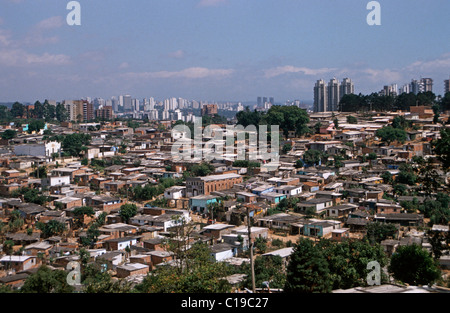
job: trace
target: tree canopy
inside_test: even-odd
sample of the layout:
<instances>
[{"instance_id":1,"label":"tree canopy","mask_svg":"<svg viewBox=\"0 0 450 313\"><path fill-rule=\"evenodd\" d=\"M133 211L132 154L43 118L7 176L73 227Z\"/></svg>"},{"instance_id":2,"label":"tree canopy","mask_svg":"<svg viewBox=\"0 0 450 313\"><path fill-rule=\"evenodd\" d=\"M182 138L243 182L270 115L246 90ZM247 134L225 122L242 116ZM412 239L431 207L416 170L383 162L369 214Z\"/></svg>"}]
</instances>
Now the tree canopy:
<instances>
[{"instance_id":1,"label":"tree canopy","mask_svg":"<svg viewBox=\"0 0 450 313\"><path fill-rule=\"evenodd\" d=\"M376 136L380 138L383 142L387 143L388 145L393 142L396 141L403 143L406 141L406 131L403 129L395 128L391 126L386 126L379 129L376 132Z\"/></svg>"},{"instance_id":2,"label":"tree canopy","mask_svg":"<svg viewBox=\"0 0 450 313\"><path fill-rule=\"evenodd\" d=\"M394 278L408 284L415 285L426 285L434 282L440 278L440 271L436 262L428 251L417 245L413 244L414 245L399 246L394 254L392 255L388 271L392 273Z\"/></svg>"},{"instance_id":3,"label":"tree canopy","mask_svg":"<svg viewBox=\"0 0 450 313\"><path fill-rule=\"evenodd\" d=\"M274 105L266 112L261 112L256 110L250 111L248 107L243 111L238 112L236 116L237 120L237 124L246 127L250 125L258 126L261 125L278 125L281 132L282 131L284 136L287 138L290 131L295 131L296 135L303 135L309 133L309 129L307 124L310 120L306 111L296 106L286 106Z\"/></svg>"},{"instance_id":4,"label":"tree canopy","mask_svg":"<svg viewBox=\"0 0 450 313\"><path fill-rule=\"evenodd\" d=\"M450 129L446 128L443 128L440 132L441 138L439 139L433 143L434 149L435 152L441 162L442 162L444 170L448 171L450 168Z\"/></svg>"},{"instance_id":5,"label":"tree canopy","mask_svg":"<svg viewBox=\"0 0 450 313\"><path fill-rule=\"evenodd\" d=\"M326 293L330 292L332 288L332 284L327 260L322 251L318 246L314 245L314 242L308 239L303 239L302 237L294 247L294 250L287 268L286 282L283 290L288 293Z\"/></svg>"}]
</instances>

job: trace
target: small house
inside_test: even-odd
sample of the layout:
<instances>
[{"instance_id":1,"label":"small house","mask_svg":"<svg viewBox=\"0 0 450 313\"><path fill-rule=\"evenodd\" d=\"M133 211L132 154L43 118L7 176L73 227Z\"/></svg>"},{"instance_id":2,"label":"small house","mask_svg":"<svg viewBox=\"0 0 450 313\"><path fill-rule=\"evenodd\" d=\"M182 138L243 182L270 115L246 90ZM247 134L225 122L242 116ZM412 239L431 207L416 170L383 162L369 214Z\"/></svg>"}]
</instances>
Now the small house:
<instances>
[{"instance_id":1,"label":"small house","mask_svg":"<svg viewBox=\"0 0 450 313\"><path fill-rule=\"evenodd\" d=\"M135 275L146 275L149 271L149 265L138 263L127 263L123 265L121 265L116 267L116 276L119 278L123 278Z\"/></svg>"}]
</instances>

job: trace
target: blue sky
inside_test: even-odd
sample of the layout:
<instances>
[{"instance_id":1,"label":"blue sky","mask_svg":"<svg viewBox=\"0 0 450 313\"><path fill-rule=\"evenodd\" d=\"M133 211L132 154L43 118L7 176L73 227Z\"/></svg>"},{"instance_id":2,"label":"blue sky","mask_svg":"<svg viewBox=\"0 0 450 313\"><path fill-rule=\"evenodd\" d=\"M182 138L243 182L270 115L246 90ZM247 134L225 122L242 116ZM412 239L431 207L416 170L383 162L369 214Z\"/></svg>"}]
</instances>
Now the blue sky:
<instances>
[{"instance_id":1,"label":"blue sky","mask_svg":"<svg viewBox=\"0 0 450 313\"><path fill-rule=\"evenodd\" d=\"M443 94L443 80L450 78L450 26L448 22L450 0L379 0L381 7L381 26L369 26L366 22L368 0L133 0L79 0L81 7L81 26L69 26L66 22L68 0L0 0L0 101L34 101L44 99L60 100L87 97L109 97L127 93L137 98L154 97L161 100L169 96L208 101L256 101L257 96L275 97L276 101L300 99L305 101L313 98L313 87L316 80L349 77L353 79L357 93L368 93L381 90L384 85L396 83L400 86L420 77L434 78L434 92Z\"/></svg>"}]
</instances>

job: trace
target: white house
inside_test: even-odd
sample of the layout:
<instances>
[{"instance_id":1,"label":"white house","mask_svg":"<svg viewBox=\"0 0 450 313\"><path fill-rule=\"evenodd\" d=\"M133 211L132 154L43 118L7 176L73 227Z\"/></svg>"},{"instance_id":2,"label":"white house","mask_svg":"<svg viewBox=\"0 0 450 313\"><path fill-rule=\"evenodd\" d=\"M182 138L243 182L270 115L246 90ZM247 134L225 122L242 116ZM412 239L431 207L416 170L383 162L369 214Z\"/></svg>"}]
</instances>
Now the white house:
<instances>
[{"instance_id":1,"label":"white house","mask_svg":"<svg viewBox=\"0 0 450 313\"><path fill-rule=\"evenodd\" d=\"M186 187L182 186L172 186L174 187L167 188L164 192L164 198L166 199L170 199L170 200L183 198L185 193Z\"/></svg>"},{"instance_id":2,"label":"white house","mask_svg":"<svg viewBox=\"0 0 450 313\"><path fill-rule=\"evenodd\" d=\"M287 198L294 197L302 193L302 188L303 184L299 185L284 185L277 187L273 188L276 193L282 194L287 196Z\"/></svg>"},{"instance_id":3,"label":"white house","mask_svg":"<svg viewBox=\"0 0 450 313\"><path fill-rule=\"evenodd\" d=\"M104 242L107 243L110 251L113 250L124 250L128 247L129 248L137 243L137 238L135 237L121 237L123 238L119 238L107 240Z\"/></svg>"},{"instance_id":4,"label":"white house","mask_svg":"<svg viewBox=\"0 0 450 313\"><path fill-rule=\"evenodd\" d=\"M47 187L62 186L66 186L70 185L70 176L50 176L46 178L42 178L41 181L42 186Z\"/></svg>"},{"instance_id":5,"label":"white house","mask_svg":"<svg viewBox=\"0 0 450 313\"><path fill-rule=\"evenodd\" d=\"M211 246L211 254L215 259L217 261L222 261L236 256L237 252L237 248L236 246L225 243L219 243L221 244L216 244Z\"/></svg>"},{"instance_id":6,"label":"white house","mask_svg":"<svg viewBox=\"0 0 450 313\"><path fill-rule=\"evenodd\" d=\"M56 141L52 142L38 144L23 144L14 146L14 153L18 156L37 156L35 157L42 156L51 157L55 153L60 153L61 149L61 143Z\"/></svg>"}]
</instances>

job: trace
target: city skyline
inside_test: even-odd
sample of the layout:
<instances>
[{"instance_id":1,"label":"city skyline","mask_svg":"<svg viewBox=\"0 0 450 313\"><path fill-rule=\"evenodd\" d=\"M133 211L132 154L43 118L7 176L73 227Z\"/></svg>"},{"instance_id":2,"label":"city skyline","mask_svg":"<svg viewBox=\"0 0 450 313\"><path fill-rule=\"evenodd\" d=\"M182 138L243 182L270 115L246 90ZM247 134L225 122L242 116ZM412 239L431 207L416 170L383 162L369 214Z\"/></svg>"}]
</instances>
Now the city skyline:
<instances>
[{"instance_id":1,"label":"city skyline","mask_svg":"<svg viewBox=\"0 0 450 313\"><path fill-rule=\"evenodd\" d=\"M144 1L127 2L115 0L100 4L81 1L81 26L70 26L66 23L67 1L45 0L31 1L21 0L0 0L0 72L1 102L23 101L28 102L45 99L80 99L84 97L101 98L130 94L137 99L149 98L162 99L174 97L207 101L256 101L256 97L267 95L282 103L288 100L313 101L312 85L323 77L351 77L356 87L355 93L371 93L393 84L401 86L421 77L430 77L434 80L433 91L437 94L444 94L444 81L450 78L450 48L448 41L447 13L450 8L448 1L381 1L381 26L367 25L367 2L353 0L339 3L329 0L307 3L287 1L266 1L200 0L152 2Z\"/></svg>"}]
</instances>

